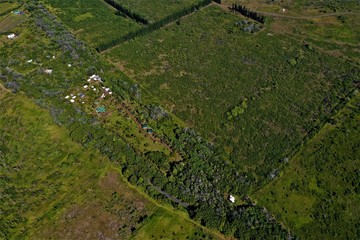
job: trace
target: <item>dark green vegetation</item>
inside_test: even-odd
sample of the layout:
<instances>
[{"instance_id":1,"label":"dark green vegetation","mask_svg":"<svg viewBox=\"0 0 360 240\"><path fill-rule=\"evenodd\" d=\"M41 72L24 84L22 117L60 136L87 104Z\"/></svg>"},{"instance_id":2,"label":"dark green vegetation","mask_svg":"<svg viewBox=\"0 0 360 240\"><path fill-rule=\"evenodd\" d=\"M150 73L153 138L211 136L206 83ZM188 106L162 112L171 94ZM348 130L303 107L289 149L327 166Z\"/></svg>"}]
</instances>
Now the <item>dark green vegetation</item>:
<instances>
[{"instance_id":1,"label":"dark green vegetation","mask_svg":"<svg viewBox=\"0 0 360 240\"><path fill-rule=\"evenodd\" d=\"M216 145L220 145L228 153L222 157L241 174L250 178L253 186L273 178L277 175L284 158L288 157L305 138L312 134L355 87L355 81L359 75L359 69L354 65L343 60L325 54L309 44L297 41L290 36L263 31L255 35L233 30L240 17L226 12L215 6L211 6L181 21L180 25L174 24L135 41L126 43L114 49L107 54L111 61L120 63L132 77L140 82L145 92L158 97L163 104L176 115L183 119ZM246 99L247 108L229 120L228 113L233 111ZM143 101L152 101L153 99L147 95Z\"/></svg>"},{"instance_id":2,"label":"dark green vegetation","mask_svg":"<svg viewBox=\"0 0 360 240\"><path fill-rule=\"evenodd\" d=\"M61 20L65 24L72 29L79 38L85 41L92 46L97 46L112 39L121 37L131 32L138 30L141 26L134 21L115 14L116 10L101 0L88 0L84 1L80 0L76 1L48 0L43 1L50 6L51 4L51 11L55 13Z\"/></svg>"},{"instance_id":3,"label":"dark green vegetation","mask_svg":"<svg viewBox=\"0 0 360 240\"><path fill-rule=\"evenodd\" d=\"M131 9L131 11L141 16L146 19L150 22L155 22L161 20L175 12L178 12L193 5L198 4L202 0L180 0L182 1L176 0L159 0L155 1L141 0L113 0L127 9Z\"/></svg>"},{"instance_id":4,"label":"dark green vegetation","mask_svg":"<svg viewBox=\"0 0 360 240\"><path fill-rule=\"evenodd\" d=\"M97 56L65 30L59 22L51 20L53 16L40 6L33 8L27 22L13 30L18 32L19 36L15 41L5 40L0 46L2 55L0 76L8 90L4 90L1 84L1 105L2 113L0 117L1 185L2 196L1 201L1 238L44 238L51 237L61 239L68 238L73 239L86 238L93 239L99 236L122 239L136 236L138 229L141 235L147 233L161 237L163 229L159 226L159 233L153 233L149 230L142 230L142 226L146 227L153 214L155 219L162 216L171 222L178 223L171 232L172 236L180 235L192 239L214 239L208 232L193 222L184 214L174 210L164 202L162 207L128 186L120 176L118 163L128 158L136 160L141 159L120 137L102 128L94 117L88 115L81 109L64 102L63 98L68 90L83 82L93 71L99 71L91 64L95 64L103 69L108 69L107 65L100 63ZM50 75L43 73L48 67L54 71ZM118 72L113 75L126 80L125 76ZM52 29L56 29L63 34L53 34ZM20 91L26 92L32 99L27 98ZM68 67L67 63L72 63L72 67ZM105 155L110 155L111 162ZM166 225L166 230L172 229ZM39 106L49 111L42 110Z\"/></svg>"},{"instance_id":5,"label":"dark green vegetation","mask_svg":"<svg viewBox=\"0 0 360 240\"><path fill-rule=\"evenodd\" d=\"M169 15L164 18L157 21L153 22L145 27L134 32L131 32L128 34L119 38L115 38L111 39L106 43L101 44L95 49L100 52L101 52L111 48L124 42L132 40L137 37L146 35L154 31L159 29L164 26L175 21L179 24L179 19L192 13L212 3L212 0L200 0L196 5L192 5L186 8L180 10ZM131 16L134 20L138 21L140 20L144 22L146 21L141 18L134 13L132 13L116 5L113 5L119 9L119 15L126 15Z\"/></svg>"},{"instance_id":6,"label":"dark green vegetation","mask_svg":"<svg viewBox=\"0 0 360 240\"><path fill-rule=\"evenodd\" d=\"M30 217L16 216L4 226L9 237L30 237L34 236L62 238L79 238L79 234L88 232L87 238L94 238L91 230L103 229L103 235L115 238L170 239L224 237L217 230L227 236L243 239L295 239L292 229L303 236L298 226L313 219L299 217L300 225L291 222L274 207L275 217L260 204L254 204L252 194L267 183L281 175L296 151L317 133L330 118L349 101L358 86L359 70L358 45L353 39L357 32L348 30L358 22L349 16L327 16L336 22L330 25L330 31L318 32L317 28L312 28L315 34L302 34L306 25L312 22L323 30L327 20L312 18L270 19L263 25L229 12L226 6L214 4L194 12L198 7L191 6L130 34L132 41L119 35L114 36L119 42L108 39L108 45L122 43L119 48L109 49L105 56L101 56L87 45L74 37L73 19L64 26L56 16L66 17L68 2L58 11L50 5L42 6L43 1L32 0L23 5L28 11L26 22L11 30L20 36L12 41L2 37L0 44L0 77L5 86L16 95L7 94L15 99L24 93L41 108L48 110L52 119L33 118L32 114L23 114L31 120L43 122L45 127L53 121L64 130L60 138L79 148L73 152L85 151L84 161L92 167L80 174L77 182L67 186L67 172L60 172L59 179L63 178L64 188L49 188L71 197L58 199L57 205L44 201L44 208L33 207L34 212L49 213L37 221ZM91 189L79 194L71 186L81 186L87 177L94 179L83 184L85 190L90 183ZM48 148L58 148L40 139L35 140L45 147L39 149L46 153ZM82 4L99 4L99 11L110 8L101 0ZM344 33L343 38L325 38L326 33L337 35L333 32ZM102 81L86 81L92 74L100 74ZM6 117L14 106L6 102ZM336 225L331 224L327 232L337 232ZM311 206L311 201L301 197L299 201ZM119 71L117 66L126 71L133 81ZM34 124L34 128L41 133L42 125ZM236 197L235 203L229 203L230 194ZM329 223L327 219L318 219L318 224ZM102 97L107 87L113 92ZM22 223L12 228L8 226L17 221ZM100 161L99 167L90 165L96 160ZM45 185L58 184L50 179ZM159 31L155 31L169 22L173 22ZM1 150L9 154L5 143ZM74 166L72 178L78 174ZM43 134L45 140L52 136ZM292 187L300 189L301 183ZM110 63L106 63L103 57L107 57ZM207 5L209 1L198 2ZM194 14L177 19L189 13ZM249 26L257 31L247 30ZM15 149L15 154L23 152Z\"/></svg>"},{"instance_id":7,"label":"dark green vegetation","mask_svg":"<svg viewBox=\"0 0 360 240\"><path fill-rule=\"evenodd\" d=\"M277 218L282 220L304 239L328 239L332 238L343 239L358 239L360 235L360 222L359 218L360 212L359 206L360 202L360 158L360 131L359 127L360 115L360 98L358 93L351 102L325 125L322 130L301 149L299 153L289 160L289 166L279 178L255 194L261 204L265 206L275 214Z\"/></svg>"}]
</instances>

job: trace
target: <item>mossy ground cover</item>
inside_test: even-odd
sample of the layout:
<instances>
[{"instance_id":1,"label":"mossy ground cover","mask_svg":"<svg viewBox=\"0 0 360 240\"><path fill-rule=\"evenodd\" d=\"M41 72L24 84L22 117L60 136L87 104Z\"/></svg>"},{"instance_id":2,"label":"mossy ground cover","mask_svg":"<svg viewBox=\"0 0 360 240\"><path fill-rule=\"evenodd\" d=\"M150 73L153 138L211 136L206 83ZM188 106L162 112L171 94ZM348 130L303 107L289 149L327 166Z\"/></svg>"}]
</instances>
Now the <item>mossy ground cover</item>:
<instances>
[{"instance_id":1,"label":"mossy ground cover","mask_svg":"<svg viewBox=\"0 0 360 240\"><path fill-rule=\"evenodd\" d=\"M335 238L342 239L356 239L360 236L359 228L360 224L359 220L360 188L358 179L360 174L359 147L359 123L360 119L359 102L360 98L358 93L351 102L342 110L313 138L290 160L289 165L279 178L254 194L259 203L267 207L278 219L282 221L305 239Z\"/></svg>"},{"instance_id":2,"label":"mossy ground cover","mask_svg":"<svg viewBox=\"0 0 360 240\"><path fill-rule=\"evenodd\" d=\"M246 33L236 27L236 22L244 20L237 15L227 12L216 6L210 6L182 20L177 24L173 24L151 34L123 44L106 53L110 61L122 66L127 73L140 83L145 93L143 101L152 101L157 98L167 109L187 122L188 126L193 127L209 140L223 146L238 168L251 167L256 170L258 175L269 179L281 160L291 153L294 149L315 127L319 126L325 117L330 115L334 107L340 102L340 98L345 97L353 87L353 82L358 77L358 73L353 65L317 50L305 43L285 34L277 34L266 29L254 34ZM228 114L241 105L246 102L244 111L229 119Z\"/></svg>"},{"instance_id":3,"label":"mossy ground cover","mask_svg":"<svg viewBox=\"0 0 360 240\"><path fill-rule=\"evenodd\" d=\"M72 29L76 36L83 40L92 46L96 46L100 44L125 35L130 32L138 30L141 26L132 20L116 15L116 10L101 0L90 0L84 1L80 0L76 1L46 0L45 2L62 22Z\"/></svg>"}]
</instances>

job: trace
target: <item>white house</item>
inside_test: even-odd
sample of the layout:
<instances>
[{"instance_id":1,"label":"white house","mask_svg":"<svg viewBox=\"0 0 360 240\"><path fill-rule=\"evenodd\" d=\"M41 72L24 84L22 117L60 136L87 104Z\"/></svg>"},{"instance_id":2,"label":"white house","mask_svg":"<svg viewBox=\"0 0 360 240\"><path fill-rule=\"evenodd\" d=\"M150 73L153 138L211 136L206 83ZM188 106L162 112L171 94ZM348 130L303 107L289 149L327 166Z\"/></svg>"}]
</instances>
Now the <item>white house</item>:
<instances>
[{"instance_id":1,"label":"white house","mask_svg":"<svg viewBox=\"0 0 360 240\"><path fill-rule=\"evenodd\" d=\"M51 69L46 69L45 68L44 73L48 74L52 74L53 70Z\"/></svg>"},{"instance_id":2,"label":"white house","mask_svg":"<svg viewBox=\"0 0 360 240\"><path fill-rule=\"evenodd\" d=\"M6 38L11 39L15 39L16 38L16 34L13 33L6 36L8 37Z\"/></svg>"},{"instance_id":3,"label":"white house","mask_svg":"<svg viewBox=\"0 0 360 240\"><path fill-rule=\"evenodd\" d=\"M229 200L230 202L235 203L235 197L231 195L229 195Z\"/></svg>"}]
</instances>

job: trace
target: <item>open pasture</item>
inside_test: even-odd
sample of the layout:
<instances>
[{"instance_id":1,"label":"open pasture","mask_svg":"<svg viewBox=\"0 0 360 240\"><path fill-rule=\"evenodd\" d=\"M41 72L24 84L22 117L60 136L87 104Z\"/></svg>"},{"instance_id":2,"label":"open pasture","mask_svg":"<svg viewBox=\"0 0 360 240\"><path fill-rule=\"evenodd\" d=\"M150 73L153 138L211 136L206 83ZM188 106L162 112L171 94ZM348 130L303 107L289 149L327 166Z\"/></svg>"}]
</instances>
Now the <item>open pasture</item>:
<instances>
[{"instance_id":1,"label":"open pasture","mask_svg":"<svg viewBox=\"0 0 360 240\"><path fill-rule=\"evenodd\" d=\"M143 101L152 101L157 98L167 109L187 122L188 126L193 127L209 140L223 147L228 153L232 161L239 168L252 169L257 172L257 176L267 179L272 178L277 174L277 168L282 160L291 154L294 150L315 128L320 126L325 118L331 115L333 110L353 87L353 83L359 74L355 67L343 60L324 54L313 46L285 34L277 34L266 29L254 34L242 31L237 24L245 19L215 6L211 6L158 31L119 46L106 53L109 60L119 66L141 85L145 93L143 97Z\"/></svg>"},{"instance_id":2,"label":"open pasture","mask_svg":"<svg viewBox=\"0 0 360 240\"><path fill-rule=\"evenodd\" d=\"M79 0L75 2L74 1L52 0L45 0L48 6L59 19L65 24L72 29L75 34L82 40L92 46L96 46L102 43L107 42L111 39L118 38L125 35L130 32L140 29L141 26L134 21L133 20L116 15L116 10L101 0L89 0L83 1Z\"/></svg>"}]
</instances>

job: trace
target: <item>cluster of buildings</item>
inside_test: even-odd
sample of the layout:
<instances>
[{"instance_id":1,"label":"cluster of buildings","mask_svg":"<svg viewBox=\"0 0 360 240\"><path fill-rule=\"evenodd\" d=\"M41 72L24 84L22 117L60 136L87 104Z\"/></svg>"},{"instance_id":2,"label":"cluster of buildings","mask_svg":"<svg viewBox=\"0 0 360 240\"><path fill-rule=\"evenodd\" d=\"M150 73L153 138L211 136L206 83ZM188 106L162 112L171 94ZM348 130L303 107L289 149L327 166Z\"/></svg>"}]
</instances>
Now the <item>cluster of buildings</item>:
<instances>
[{"instance_id":1,"label":"cluster of buildings","mask_svg":"<svg viewBox=\"0 0 360 240\"><path fill-rule=\"evenodd\" d=\"M112 95L113 93L110 88L103 86L100 85L100 86L90 84L93 82L95 83L98 82L102 83L103 82L101 77L99 75L93 74L87 80L88 84L84 85L83 86L84 91L93 90L91 91L97 92L101 91L101 95L100 98L104 98L109 95ZM84 98L85 96L86 95L82 93L78 93L77 95L72 94L65 96L65 99L67 99L72 103L74 103L76 101L77 97L80 99ZM98 107L94 110L98 113L102 113L106 111L106 108L103 106L99 107ZM84 103L83 99L82 101L81 99L81 103Z\"/></svg>"}]
</instances>

